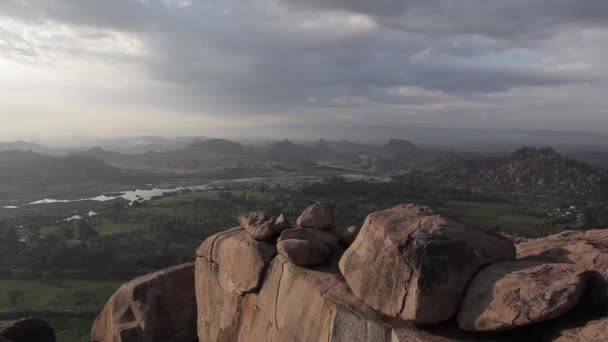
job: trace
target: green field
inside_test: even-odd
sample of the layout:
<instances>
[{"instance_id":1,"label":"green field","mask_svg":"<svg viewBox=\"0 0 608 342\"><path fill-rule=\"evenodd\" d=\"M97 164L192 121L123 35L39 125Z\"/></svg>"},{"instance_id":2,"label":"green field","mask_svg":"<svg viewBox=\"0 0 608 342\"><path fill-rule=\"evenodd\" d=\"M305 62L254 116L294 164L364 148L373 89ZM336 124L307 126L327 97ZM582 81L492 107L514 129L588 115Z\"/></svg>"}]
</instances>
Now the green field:
<instances>
[{"instance_id":1,"label":"green field","mask_svg":"<svg viewBox=\"0 0 608 342\"><path fill-rule=\"evenodd\" d=\"M86 342L90 341L90 334L93 321L92 319L74 317L66 318L54 318L42 317L54 328L56 335L56 340L59 342Z\"/></svg>"},{"instance_id":2,"label":"green field","mask_svg":"<svg viewBox=\"0 0 608 342\"><path fill-rule=\"evenodd\" d=\"M468 223L482 226L485 228L495 228L499 226L501 230L533 236L538 235L550 229L553 231L559 231L560 227L556 225L547 226L545 218L547 209L531 205L507 203L451 200L446 202L442 208L448 214Z\"/></svg>"},{"instance_id":3,"label":"green field","mask_svg":"<svg viewBox=\"0 0 608 342\"><path fill-rule=\"evenodd\" d=\"M66 306L93 305L102 306L116 289L120 286L120 282L105 281L71 280L60 280L28 281L0 280L0 309L5 309L13 307L20 308L40 308L56 306ZM42 317L54 328L58 342L85 342L89 340L92 319L76 317Z\"/></svg>"},{"instance_id":4,"label":"green field","mask_svg":"<svg viewBox=\"0 0 608 342\"><path fill-rule=\"evenodd\" d=\"M29 280L25 281L17 280L0 280L0 309L4 309L12 307L23 308L58 306L97 305L102 305L120 285L120 283L111 281L99 281L58 279L56 280Z\"/></svg>"}]
</instances>

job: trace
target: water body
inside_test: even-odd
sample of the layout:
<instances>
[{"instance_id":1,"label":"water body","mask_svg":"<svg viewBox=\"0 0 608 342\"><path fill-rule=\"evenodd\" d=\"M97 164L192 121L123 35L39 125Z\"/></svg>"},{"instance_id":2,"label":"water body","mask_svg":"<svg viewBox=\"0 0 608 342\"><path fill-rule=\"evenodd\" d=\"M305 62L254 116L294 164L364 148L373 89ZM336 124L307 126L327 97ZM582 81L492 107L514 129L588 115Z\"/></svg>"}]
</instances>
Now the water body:
<instances>
[{"instance_id":1,"label":"water body","mask_svg":"<svg viewBox=\"0 0 608 342\"><path fill-rule=\"evenodd\" d=\"M83 215L75 215L71 217L64 220L64 221L71 222L69 221L81 220L85 217L91 217L96 216L99 214L93 211L89 211L89 212Z\"/></svg>"},{"instance_id":2,"label":"water body","mask_svg":"<svg viewBox=\"0 0 608 342\"><path fill-rule=\"evenodd\" d=\"M168 195L188 191L207 191L222 183L254 183L261 182L282 183L286 184L302 182L309 183L319 181L321 177L313 176L289 176L285 177L260 177L242 178L212 181L206 184L190 186L181 186L173 188L163 188L141 189L130 191L119 192L110 194L102 194L94 197L68 200L62 199L43 199L28 203L30 205L36 205L56 203L65 203L89 201L101 202L105 202L117 199L123 199L127 201L131 204L135 202L143 202L148 201L154 198L161 197ZM361 180L367 178L372 178L369 176L352 174L344 175L348 180Z\"/></svg>"},{"instance_id":3,"label":"water body","mask_svg":"<svg viewBox=\"0 0 608 342\"><path fill-rule=\"evenodd\" d=\"M163 188L141 189L130 191L118 192L111 195L106 194L102 194L94 197L69 200L61 199L43 199L28 203L30 205L35 205L57 203L66 203L88 201L105 202L117 199L123 199L127 201L131 204L137 201L148 201L154 198L161 197L172 194L188 191L206 191L212 189L215 184L227 182L235 183L250 182L259 182L265 179L257 176L256 178L241 178L237 179L213 181L203 185L183 186L172 188Z\"/></svg>"}]
</instances>

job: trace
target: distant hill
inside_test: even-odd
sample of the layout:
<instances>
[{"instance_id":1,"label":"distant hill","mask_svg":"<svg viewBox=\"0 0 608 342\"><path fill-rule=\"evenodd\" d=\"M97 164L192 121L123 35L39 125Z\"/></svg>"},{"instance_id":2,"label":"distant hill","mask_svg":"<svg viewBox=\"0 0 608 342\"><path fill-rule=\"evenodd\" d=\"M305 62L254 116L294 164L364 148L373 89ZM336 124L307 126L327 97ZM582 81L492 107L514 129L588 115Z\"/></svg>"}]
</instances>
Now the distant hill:
<instances>
[{"instance_id":1,"label":"distant hill","mask_svg":"<svg viewBox=\"0 0 608 342\"><path fill-rule=\"evenodd\" d=\"M356 143L346 140L337 141L327 140L323 138L318 141L318 146L324 146L338 153L349 154L364 154L371 153L376 151L380 148L379 146L367 145Z\"/></svg>"},{"instance_id":2,"label":"distant hill","mask_svg":"<svg viewBox=\"0 0 608 342\"><path fill-rule=\"evenodd\" d=\"M551 148L522 147L514 152L511 156L482 168L477 176L481 184L489 184L508 189L527 191L533 190L581 195L597 192L600 181L605 175L598 170L585 163L562 156Z\"/></svg>"},{"instance_id":3,"label":"distant hill","mask_svg":"<svg viewBox=\"0 0 608 342\"><path fill-rule=\"evenodd\" d=\"M140 136L138 137L114 138L91 139L84 142L85 145L92 146L98 146L107 151L134 154L153 152L163 152L185 148L198 141L206 140L208 138L202 137L180 137L172 138L153 136Z\"/></svg>"},{"instance_id":4,"label":"distant hill","mask_svg":"<svg viewBox=\"0 0 608 342\"><path fill-rule=\"evenodd\" d=\"M194 153L199 153L209 155L236 155L240 154L245 153L246 149L242 144L235 142L223 139L209 139L207 140L195 142L186 148L185 149L186 151L190 151Z\"/></svg>"},{"instance_id":5,"label":"distant hill","mask_svg":"<svg viewBox=\"0 0 608 342\"><path fill-rule=\"evenodd\" d=\"M49 155L55 155L55 156L67 154L68 150L51 148L40 144L29 142L23 141L19 141L7 142L0 142L0 152L7 151L31 151L42 154Z\"/></svg>"},{"instance_id":6,"label":"distant hill","mask_svg":"<svg viewBox=\"0 0 608 342\"><path fill-rule=\"evenodd\" d=\"M49 156L30 151L14 151L6 151L0 152L0 182L5 184L8 183L20 183L24 182L43 183L48 183L90 181L113 180L117 179L122 176L122 170L108 165L98 159L87 157L73 155L64 157L57 157Z\"/></svg>"},{"instance_id":7,"label":"distant hill","mask_svg":"<svg viewBox=\"0 0 608 342\"><path fill-rule=\"evenodd\" d=\"M266 159L269 159L275 161L295 162L310 161L312 160L312 149L302 145L296 144L288 140L285 140L273 143L272 143L269 148L264 155Z\"/></svg>"},{"instance_id":8,"label":"distant hill","mask_svg":"<svg viewBox=\"0 0 608 342\"><path fill-rule=\"evenodd\" d=\"M363 166L376 171L380 171L399 170L409 168L422 161L435 155L436 153L422 149L408 141L399 139L390 139L380 150L379 152L371 154Z\"/></svg>"},{"instance_id":9,"label":"distant hill","mask_svg":"<svg viewBox=\"0 0 608 342\"><path fill-rule=\"evenodd\" d=\"M264 159L276 161L289 162L324 162L341 160L345 158L347 154L336 151L330 147L330 144L323 140L311 146L306 146L294 143L288 140L284 140L271 144L264 154Z\"/></svg>"},{"instance_id":10,"label":"distant hill","mask_svg":"<svg viewBox=\"0 0 608 342\"><path fill-rule=\"evenodd\" d=\"M562 194L570 194L579 196L592 194L600 192L606 180L606 172L583 162L569 158L558 153L550 147L539 148L533 147L521 147L509 155L503 156L468 158L458 158L454 156L434 160L435 172L457 182L464 182L509 192L532 192Z\"/></svg>"}]
</instances>

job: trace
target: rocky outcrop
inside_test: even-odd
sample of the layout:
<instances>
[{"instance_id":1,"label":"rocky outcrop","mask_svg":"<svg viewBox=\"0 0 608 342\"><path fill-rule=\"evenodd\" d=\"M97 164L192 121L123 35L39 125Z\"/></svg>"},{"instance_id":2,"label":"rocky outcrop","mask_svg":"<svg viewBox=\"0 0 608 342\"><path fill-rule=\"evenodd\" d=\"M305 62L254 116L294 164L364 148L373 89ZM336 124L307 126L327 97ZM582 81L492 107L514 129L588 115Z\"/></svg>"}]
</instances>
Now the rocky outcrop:
<instances>
[{"instance_id":1,"label":"rocky outcrop","mask_svg":"<svg viewBox=\"0 0 608 342\"><path fill-rule=\"evenodd\" d=\"M521 259L537 259L554 262L561 262L574 264L590 272L589 287L588 291L592 297L594 304L595 302L604 314L608 314L608 229L597 229L586 231L568 231L546 237L546 238L535 239L517 245L517 256Z\"/></svg>"},{"instance_id":2,"label":"rocky outcrop","mask_svg":"<svg viewBox=\"0 0 608 342\"><path fill-rule=\"evenodd\" d=\"M28 318L10 321L4 321L0 322L0 342L55 342L56 338L55 333L48 323L41 319L36 317Z\"/></svg>"},{"instance_id":3,"label":"rocky outcrop","mask_svg":"<svg viewBox=\"0 0 608 342\"><path fill-rule=\"evenodd\" d=\"M344 254L340 262L340 268L347 282L355 295L373 308L389 316L415 323L433 323L448 320L454 316L467 285L478 269L487 264L514 259L515 249L512 243L506 239L486 234L467 226L434 214L428 208L410 204L397 207L369 215L355 241Z\"/></svg>"},{"instance_id":4,"label":"rocky outcrop","mask_svg":"<svg viewBox=\"0 0 608 342\"><path fill-rule=\"evenodd\" d=\"M429 208L408 204L371 214L347 251L340 247L334 225L318 225L286 229L266 241L259 241L246 229L239 227L220 232L205 240L197 250L194 269L195 315L186 315L194 301L189 291L165 283L180 281L178 276L163 276L189 267L191 276L192 265L186 265L148 276L125 285L112 297L95 323L92 336L99 341L152 341L247 342L251 341L298 342L411 342L602 341L606 317L597 316L593 309L598 304L582 293L595 275L601 281L606 253L604 231L572 232L520 243L518 249L520 259L515 261L515 247L509 239L483 232L433 213ZM192 321L198 337L182 335L181 322Z\"/></svg>"},{"instance_id":5,"label":"rocky outcrop","mask_svg":"<svg viewBox=\"0 0 608 342\"><path fill-rule=\"evenodd\" d=\"M325 230L331 230L335 228L335 206L331 204L321 203L316 203L316 204L309 206L301 215L296 222L299 227L306 228L313 228Z\"/></svg>"},{"instance_id":6,"label":"rocky outcrop","mask_svg":"<svg viewBox=\"0 0 608 342\"><path fill-rule=\"evenodd\" d=\"M98 342L191 342L196 341L196 302L194 288L194 264L190 263L167 269L137 278L121 286L111 297L93 324L91 340Z\"/></svg>"},{"instance_id":7,"label":"rocky outcrop","mask_svg":"<svg viewBox=\"0 0 608 342\"><path fill-rule=\"evenodd\" d=\"M496 262L478 273L470 285L462 302L458 317L458 322L461 329L468 331L494 331L510 329L560 317L569 311L579 302L586 285L586 275L582 269L574 265L568 264L554 264L535 261Z\"/></svg>"},{"instance_id":8,"label":"rocky outcrop","mask_svg":"<svg viewBox=\"0 0 608 342\"><path fill-rule=\"evenodd\" d=\"M308 341L312 342L361 341L390 341L391 328L383 323L382 318L352 295L339 274L335 266L320 270L313 270L300 267L290 262L282 256L278 256L271 263L262 286L259 292L240 295L226 283L221 271L222 264L210 263L207 259L199 257L196 262L196 283L199 313L198 324L199 342L273 341Z\"/></svg>"}]
</instances>

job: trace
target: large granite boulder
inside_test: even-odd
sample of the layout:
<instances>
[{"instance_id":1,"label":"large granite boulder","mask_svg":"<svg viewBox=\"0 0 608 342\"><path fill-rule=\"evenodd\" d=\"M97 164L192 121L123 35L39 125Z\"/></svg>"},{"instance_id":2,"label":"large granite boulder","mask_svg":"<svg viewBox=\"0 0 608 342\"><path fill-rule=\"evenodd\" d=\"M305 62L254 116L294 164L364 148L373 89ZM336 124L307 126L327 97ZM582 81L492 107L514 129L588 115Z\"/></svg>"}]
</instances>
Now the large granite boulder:
<instances>
[{"instance_id":1,"label":"large granite boulder","mask_svg":"<svg viewBox=\"0 0 608 342\"><path fill-rule=\"evenodd\" d=\"M325 230L331 230L335 228L335 206L331 204L323 203L315 203L304 210L297 220L297 226L304 228L313 228Z\"/></svg>"},{"instance_id":2,"label":"large granite boulder","mask_svg":"<svg viewBox=\"0 0 608 342\"><path fill-rule=\"evenodd\" d=\"M497 331L510 329L556 318L562 316L574 307L579 301L584 292L587 278L585 272L575 265L546 263L539 261L514 261L495 263L481 270L475 277L469 286L462 302L458 316L458 322L461 329L467 331Z\"/></svg>"},{"instance_id":3,"label":"large granite boulder","mask_svg":"<svg viewBox=\"0 0 608 342\"><path fill-rule=\"evenodd\" d=\"M253 291L259 288L264 277L264 273L269 263L277 253L276 247L273 244L259 241L253 238L244 230L238 227L214 235L209 238L197 249L196 253L197 257L202 257L213 263L220 265L221 271L224 276L225 281L229 283L234 290L241 293Z\"/></svg>"},{"instance_id":4,"label":"large granite boulder","mask_svg":"<svg viewBox=\"0 0 608 342\"><path fill-rule=\"evenodd\" d=\"M194 288L194 262L173 267L140 277L122 285L112 296L94 322L92 330L92 340L99 342L130 342L134 341L159 342L191 342L196 341L196 302Z\"/></svg>"},{"instance_id":5,"label":"large granite boulder","mask_svg":"<svg viewBox=\"0 0 608 342\"><path fill-rule=\"evenodd\" d=\"M56 342L56 337L54 331L48 323L41 319L36 317L22 319L9 321L4 321L0 322L0 341L13 342Z\"/></svg>"},{"instance_id":6,"label":"large granite boulder","mask_svg":"<svg viewBox=\"0 0 608 342\"><path fill-rule=\"evenodd\" d=\"M369 215L355 241L346 251L340 261L340 269L350 287L355 295L373 308L389 316L418 324L426 324L448 320L455 315L467 285L474 275L483 266L494 262L514 260L515 249L512 243L505 238L487 234L461 223L453 221L432 213L430 209L412 204L399 206Z\"/></svg>"},{"instance_id":7,"label":"large granite boulder","mask_svg":"<svg viewBox=\"0 0 608 342\"><path fill-rule=\"evenodd\" d=\"M266 211L257 211L241 216L239 219L240 224L243 229L256 240L263 241L271 240L274 236L278 235L281 231L290 227L289 223L283 214L282 214L277 217L272 215Z\"/></svg>"},{"instance_id":8,"label":"large granite boulder","mask_svg":"<svg viewBox=\"0 0 608 342\"><path fill-rule=\"evenodd\" d=\"M239 294L225 281L221 271L222 265L210 262L205 258L198 257L196 261L196 284L199 315L198 322L199 342L246 342L253 341L298 342L390 342L391 329L377 313L352 295L337 270L336 261L328 269L316 270L301 268L279 254L270 264L261 288L256 292Z\"/></svg>"},{"instance_id":9,"label":"large granite boulder","mask_svg":"<svg viewBox=\"0 0 608 342\"><path fill-rule=\"evenodd\" d=\"M314 266L323 263L327 258L331 252L330 248L324 243L314 240L288 239L289 240L280 241L277 245L278 253L297 265L304 266Z\"/></svg>"},{"instance_id":10,"label":"large granite boulder","mask_svg":"<svg viewBox=\"0 0 608 342\"><path fill-rule=\"evenodd\" d=\"M593 301L600 309L604 314L608 314L608 229L597 229L586 231L567 231L553 235L544 238L534 239L517 245L517 257L521 259L538 259L553 262L559 262L576 264L591 273L588 289Z\"/></svg>"}]
</instances>

